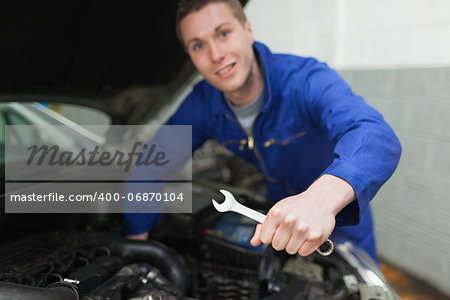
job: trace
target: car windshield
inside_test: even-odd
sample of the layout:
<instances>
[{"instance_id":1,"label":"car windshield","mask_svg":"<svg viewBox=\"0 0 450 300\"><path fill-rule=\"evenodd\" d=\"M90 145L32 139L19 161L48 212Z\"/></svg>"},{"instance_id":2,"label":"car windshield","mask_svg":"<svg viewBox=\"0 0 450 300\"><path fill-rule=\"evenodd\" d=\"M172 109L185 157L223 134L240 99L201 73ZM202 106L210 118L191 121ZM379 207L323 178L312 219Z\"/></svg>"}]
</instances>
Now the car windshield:
<instances>
[{"instance_id":1,"label":"car windshield","mask_svg":"<svg viewBox=\"0 0 450 300\"><path fill-rule=\"evenodd\" d=\"M5 164L21 160L27 155L24 144L29 144L31 140L34 145L57 145L62 149L78 150L89 144L96 143L103 143L103 139L82 127L76 124L64 117L52 111L44 105L37 103L21 103L11 102L9 103L0 103L0 162L3 173ZM39 126L47 130L36 130L32 127L27 127L17 131L18 127L8 127L9 134L6 134L6 129L8 125L30 125ZM5 156L5 145L8 144L8 152Z\"/></svg>"}]
</instances>

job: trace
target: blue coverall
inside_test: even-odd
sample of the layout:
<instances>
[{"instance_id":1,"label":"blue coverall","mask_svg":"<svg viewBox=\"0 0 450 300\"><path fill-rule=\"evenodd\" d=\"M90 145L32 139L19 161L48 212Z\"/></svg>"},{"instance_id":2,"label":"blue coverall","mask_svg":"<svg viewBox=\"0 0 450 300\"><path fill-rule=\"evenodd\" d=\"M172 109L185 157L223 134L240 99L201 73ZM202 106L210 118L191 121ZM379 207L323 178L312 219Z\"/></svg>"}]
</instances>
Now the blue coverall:
<instances>
[{"instance_id":1,"label":"blue coverall","mask_svg":"<svg viewBox=\"0 0 450 300\"><path fill-rule=\"evenodd\" d=\"M341 178L351 184L358 198L340 211L336 217L336 227L333 233L352 241L365 250L377 261L373 225L369 203L381 186L393 173L398 163L401 152L401 145L393 131L380 114L360 97L354 94L346 82L332 69L314 59L282 54L272 54L267 47L255 41L254 47L256 55L264 69L264 103L252 126L251 134L247 135L226 103L222 92L213 87L205 81L198 83L176 112L167 123L173 125L192 125L192 145L193 151L198 148L208 139L213 138L246 161L253 163L264 175L268 198L275 202L289 196L303 192L322 174L331 174ZM160 216L143 214L126 214L127 234L135 234L147 231L157 224Z\"/></svg>"}]
</instances>

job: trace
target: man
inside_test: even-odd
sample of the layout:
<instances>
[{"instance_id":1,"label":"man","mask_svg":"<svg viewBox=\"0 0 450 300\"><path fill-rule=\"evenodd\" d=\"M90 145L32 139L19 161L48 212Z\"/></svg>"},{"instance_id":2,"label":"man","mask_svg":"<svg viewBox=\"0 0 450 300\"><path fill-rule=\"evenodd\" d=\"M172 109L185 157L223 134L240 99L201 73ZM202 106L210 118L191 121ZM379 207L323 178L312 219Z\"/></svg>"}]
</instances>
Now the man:
<instances>
[{"instance_id":1,"label":"man","mask_svg":"<svg viewBox=\"0 0 450 300\"><path fill-rule=\"evenodd\" d=\"M298 253L303 256L311 254L332 234L352 241L364 249L376 260L374 233L369 203L383 183L391 176L399 160L401 149L398 139L379 113L365 103L362 98L353 94L350 88L333 70L311 58L272 54L264 45L254 42L252 29L238 0L192 0L180 2L177 14L177 33L192 61L205 80L196 85L191 93L168 123L192 126L194 151L212 137L248 162L255 164L264 175L269 199L275 201L264 222L257 225L251 244L256 246L262 243L271 244L277 250L284 250L291 254ZM143 239L156 221L146 215L127 216L129 238Z\"/></svg>"}]
</instances>

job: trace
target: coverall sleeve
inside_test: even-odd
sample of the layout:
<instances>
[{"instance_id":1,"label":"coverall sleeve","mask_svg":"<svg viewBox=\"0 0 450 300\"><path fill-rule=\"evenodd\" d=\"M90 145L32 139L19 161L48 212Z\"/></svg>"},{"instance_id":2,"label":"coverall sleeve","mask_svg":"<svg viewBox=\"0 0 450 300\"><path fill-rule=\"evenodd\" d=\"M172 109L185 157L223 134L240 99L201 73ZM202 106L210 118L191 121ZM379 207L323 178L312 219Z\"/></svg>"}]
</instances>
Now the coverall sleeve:
<instances>
[{"instance_id":1,"label":"coverall sleeve","mask_svg":"<svg viewBox=\"0 0 450 300\"><path fill-rule=\"evenodd\" d=\"M357 196L357 201L353 201L337 215L336 222L337 226L354 225L358 224L370 201L381 187L393 173L399 161L401 153L401 146L398 138L380 113L366 103L362 97L354 94L348 84L333 70L321 63L316 63L309 73L305 80L304 99L304 104L312 123L320 130L326 133L329 139L334 145L334 157L332 162L323 173L334 175L347 181L353 188Z\"/></svg>"},{"instance_id":2,"label":"coverall sleeve","mask_svg":"<svg viewBox=\"0 0 450 300\"><path fill-rule=\"evenodd\" d=\"M208 133L206 133L204 129L209 128L202 123L205 108L201 104L194 90L183 102L172 117L164 125L192 125L192 153L202 145L209 137ZM150 231L160 223L162 214L158 213L125 213L125 227L127 235L132 235Z\"/></svg>"}]
</instances>

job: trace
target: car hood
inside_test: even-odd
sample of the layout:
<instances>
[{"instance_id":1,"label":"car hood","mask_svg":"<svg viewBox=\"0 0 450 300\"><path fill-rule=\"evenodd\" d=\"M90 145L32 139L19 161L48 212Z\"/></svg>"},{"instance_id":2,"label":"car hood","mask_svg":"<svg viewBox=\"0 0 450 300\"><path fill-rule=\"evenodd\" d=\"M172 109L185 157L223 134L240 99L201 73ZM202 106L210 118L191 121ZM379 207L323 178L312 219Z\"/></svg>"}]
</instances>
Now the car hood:
<instances>
[{"instance_id":1,"label":"car hood","mask_svg":"<svg viewBox=\"0 0 450 300\"><path fill-rule=\"evenodd\" d=\"M165 102L169 94L195 71L175 34L175 16L177 1L95 2L76 0L62 2L54 0L42 2L5 0L0 2L0 18L2 30L0 36L0 101L35 101L77 103L98 108L108 113L121 123L127 124L144 122L142 117L132 115L137 101L158 102ZM135 97L130 101L130 90L135 90L146 97ZM140 111L154 108L155 102L144 107L140 106Z\"/></svg>"}]
</instances>

